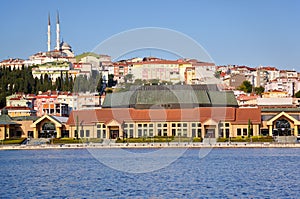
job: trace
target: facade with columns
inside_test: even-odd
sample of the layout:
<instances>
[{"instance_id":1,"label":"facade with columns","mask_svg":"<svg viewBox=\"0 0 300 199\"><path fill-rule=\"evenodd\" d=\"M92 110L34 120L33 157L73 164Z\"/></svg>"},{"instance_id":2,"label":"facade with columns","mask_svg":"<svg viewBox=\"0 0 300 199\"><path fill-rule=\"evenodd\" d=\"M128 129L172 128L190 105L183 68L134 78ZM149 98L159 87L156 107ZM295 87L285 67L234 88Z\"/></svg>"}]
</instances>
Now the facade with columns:
<instances>
[{"instance_id":1,"label":"facade with columns","mask_svg":"<svg viewBox=\"0 0 300 199\"><path fill-rule=\"evenodd\" d=\"M277 136L298 136L299 134L300 122L300 112L299 108L275 108L271 109L262 109L261 114L261 126L260 130L262 135Z\"/></svg>"},{"instance_id":2,"label":"facade with columns","mask_svg":"<svg viewBox=\"0 0 300 199\"><path fill-rule=\"evenodd\" d=\"M113 139L127 137L137 138L142 137L165 136L214 138L222 138L256 136L260 135L277 137L292 136L296 137L299 136L300 118L300 112L299 108L280 110L271 110L256 108L213 107L200 107L202 108L180 109L146 109L124 108L107 108L92 110L81 110L73 111L69 117L62 117L46 115L40 117L14 118L2 115L0 118L0 140L20 137L47 138L59 138L63 137L80 138L92 138Z\"/></svg>"}]
</instances>

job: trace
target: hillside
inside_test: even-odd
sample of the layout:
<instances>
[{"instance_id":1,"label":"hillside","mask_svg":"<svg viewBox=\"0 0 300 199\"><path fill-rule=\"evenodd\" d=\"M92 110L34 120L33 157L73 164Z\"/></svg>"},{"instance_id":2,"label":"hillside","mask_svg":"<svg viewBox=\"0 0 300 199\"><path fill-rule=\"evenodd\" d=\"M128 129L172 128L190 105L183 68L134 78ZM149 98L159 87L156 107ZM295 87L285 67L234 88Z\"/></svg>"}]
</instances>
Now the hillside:
<instances>
[{"instance_id":1,"label":"hillside","mask_svg":"<svg viewBox=\"0 0 300 199\"><path fill-rule=\"evenodd\" d=\"M97 58L101 58L100 57L98 54L91 52L85 52L79 55L75 56L76 60L76 62L78 62L83 58L87 56L92 56Z\"/></svg>"}]
</instances>

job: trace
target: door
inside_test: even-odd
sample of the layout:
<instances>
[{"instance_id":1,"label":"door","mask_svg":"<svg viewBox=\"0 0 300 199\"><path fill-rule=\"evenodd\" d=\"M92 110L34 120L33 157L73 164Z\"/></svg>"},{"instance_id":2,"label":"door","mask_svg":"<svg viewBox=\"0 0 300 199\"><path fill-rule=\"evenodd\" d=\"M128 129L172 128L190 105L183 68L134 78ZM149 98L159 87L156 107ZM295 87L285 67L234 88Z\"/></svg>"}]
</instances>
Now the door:
<instances>
[{"instance_id":1,"label":"door","mask_svg":"<svg viewBox=\"0 0 300 199\"><path fill-rule=\"evenodd\" d=\"M117 139L119 136L119 130L110 130L110 139Z\"/></svg>"},{"instance_id":2,"label":"door","mask_svg":"<svg viewBox=\"0 0 300 199\"><path fill-rule=\"evenodd\" d=\"M205 138L215 138L215 129L206 129L206 133Z\"/></svg>"}]
</instances>

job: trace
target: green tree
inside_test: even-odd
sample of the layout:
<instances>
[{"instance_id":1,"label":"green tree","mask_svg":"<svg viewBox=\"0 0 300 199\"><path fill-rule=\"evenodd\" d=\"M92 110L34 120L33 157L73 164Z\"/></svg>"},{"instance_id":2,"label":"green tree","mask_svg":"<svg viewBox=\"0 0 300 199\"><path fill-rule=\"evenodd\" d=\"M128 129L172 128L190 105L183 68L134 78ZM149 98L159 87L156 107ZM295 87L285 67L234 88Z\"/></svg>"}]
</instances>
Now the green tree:
<instances>
[{"instance_id":1,"label":"green tree","mask_svg":"<svg viewBox=\"0 0 300 199\"><path fill-rule=\"evenodd\" d=\"M214 74L215 77L219 79L220 77L221 71L216 71Z\"/></svg>"},{"instance_id":2,"label":"green tree","mask_svg":"<svg viewBox=\"0 0 300 199\"><path fill-rule=\"evenodd\" d=\"M241 90L247 93L251 93L252 91L252 84L248 81L247 80L243 81L243 82L238 88L238 90Z\"/></svg>"},{"instance_id":3,"label":"green tree","mask_svg":"<svg viewBox=\"0 0 300 199\"><path fill-rule=\"evenodd\" d=\"M250 119L248 119L248 137L250 138L252 135L252 124Z\"/></svg>"},{"instance_id":4,"label":"green tree","mask_svg":"<svg viewBox=\"0 0 300 199\"><path fill-rule=\"evenodd\" d=\"M133 78L133 75L132 74L128 74L126 75L125 75L124 79L125 83L127 83L132 82Z\"/></svg>"},{"instance_id":5,"label":"green tree","mask_svg":"<svg viewBox=\"0 0 300 199\"><path fill-rule=\"evenodd\" d=\"M264 87L262 86L258 86L260 87L254 87L254 91L257 95L261 95L264 91Z\"/></svg>"},{"instance_id":6,"label":"green tree","mask_svg":"<svg viewBox=\"0 0 300 199\"><path fill-rule=\"evenodd\" d=\"M295 97L298 98L300 98L300 89L299 91L295 93Z\"/></svg>"}]
</instances>

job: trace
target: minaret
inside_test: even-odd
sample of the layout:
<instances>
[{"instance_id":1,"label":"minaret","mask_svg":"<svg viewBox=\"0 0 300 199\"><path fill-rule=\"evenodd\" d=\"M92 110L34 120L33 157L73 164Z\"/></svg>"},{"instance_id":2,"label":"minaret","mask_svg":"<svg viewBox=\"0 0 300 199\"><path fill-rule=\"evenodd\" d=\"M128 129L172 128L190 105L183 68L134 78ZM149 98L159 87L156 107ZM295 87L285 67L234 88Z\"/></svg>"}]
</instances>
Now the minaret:
<instances>
[{"instance_id":1,"label":"minaret","mask_svg":"<svg viewBox=\"0 0 300 199\"><path fill-rule=\"evenodd\" d=\"M57 34L56 43L56 50L60 50L60 29L59 18L59 14L57 11L57 15L56 30L56 36Z\"/></svg>"},{"instance_id":2,"label":"minaret","mask_svg":"<svg viewBox=\"0 0 300 199\"><path fill-rule=\"evenodd\" d=\"M51 30L50 25L51 27L50 20L50 13L48 13L48 29L47 34L48 38L47 42L48 52L51 50Z\"/></svg>"}]
</instances>

